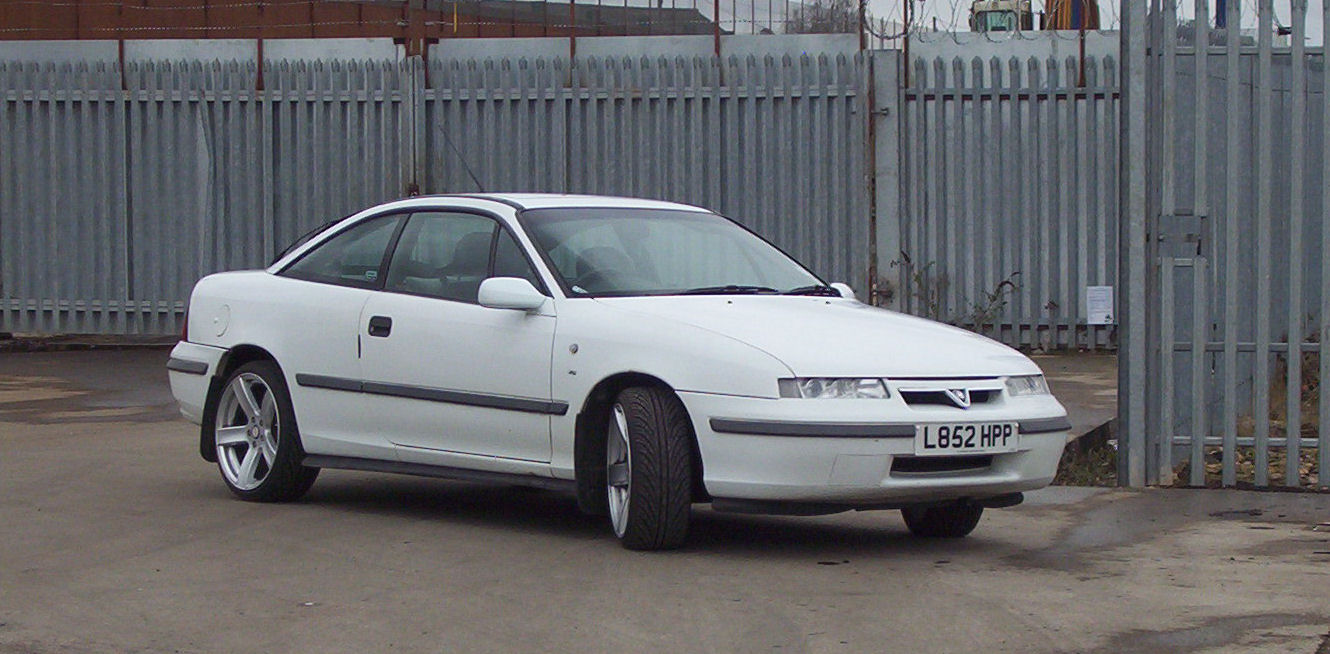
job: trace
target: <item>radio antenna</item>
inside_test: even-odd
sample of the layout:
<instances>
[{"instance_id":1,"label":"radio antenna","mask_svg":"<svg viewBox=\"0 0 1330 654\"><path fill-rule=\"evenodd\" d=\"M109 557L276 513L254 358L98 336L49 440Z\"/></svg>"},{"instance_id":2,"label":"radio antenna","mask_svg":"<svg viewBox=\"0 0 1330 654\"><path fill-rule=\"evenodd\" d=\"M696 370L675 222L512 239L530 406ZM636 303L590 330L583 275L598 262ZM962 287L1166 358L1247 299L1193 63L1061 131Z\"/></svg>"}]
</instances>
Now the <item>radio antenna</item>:
<instances>
[{"instance_id":1,"label":"radio antenna","mask_svg":"<svg viewBox=\"0 0 1330 654\"><path fill-rule=\"evenodd\" d=\"M448 146L455 154L470 178L475 184L481 193L487 192L484 186L469 165L464 155L454 144L443 125L439 125L439 130L445 142Z\"/></svg>"}]
</instances>

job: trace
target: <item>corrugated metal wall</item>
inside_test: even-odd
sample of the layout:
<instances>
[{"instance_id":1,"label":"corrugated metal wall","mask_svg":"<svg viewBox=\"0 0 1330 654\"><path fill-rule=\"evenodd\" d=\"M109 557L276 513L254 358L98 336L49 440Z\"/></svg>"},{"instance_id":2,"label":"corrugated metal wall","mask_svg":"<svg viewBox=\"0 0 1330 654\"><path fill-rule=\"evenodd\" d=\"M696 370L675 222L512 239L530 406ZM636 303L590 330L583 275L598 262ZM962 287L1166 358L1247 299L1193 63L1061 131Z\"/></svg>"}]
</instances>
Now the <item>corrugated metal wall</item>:
<instances>
[{"instance_id":1,"label":"corrugated metal wall","mask_svg":"<svg viewBox=\"0 0 1330 654\"><path fill-rule=\"evenodd\" d=\"M909 312L964 324L1014 346L1053 348L1096 348L1113 346L1114 325L1087 325L1086 286L1114 286L1117 278L1118 98L1117 63L1113 57L1087 57L1083 71L1076 58L915 59L901 105L900 252L879 252L879 271L894 284L899 303Z\"/></svg>"},{"instance_id":2,"label":"corrugated metal wall","mask_svg":"<svg viewBox=\"0 0 1330 654\"><path fill-rule=\"evenodd\" d=\"M193 281L213 271L264 266L281 247L317 224L410 192L468 192L476 189L462 159L490 191L557 191L620 194L684 201L720 210L766 235L830 279L867 286L870 237L864 167L863 64L859 57L580 59L574 68L564 60L401 62L286 62L264 68L261 91L256 67L246 63L157 62L118 68L0 64L0 331L174 334Z\"/></svg>"}]
</instances>

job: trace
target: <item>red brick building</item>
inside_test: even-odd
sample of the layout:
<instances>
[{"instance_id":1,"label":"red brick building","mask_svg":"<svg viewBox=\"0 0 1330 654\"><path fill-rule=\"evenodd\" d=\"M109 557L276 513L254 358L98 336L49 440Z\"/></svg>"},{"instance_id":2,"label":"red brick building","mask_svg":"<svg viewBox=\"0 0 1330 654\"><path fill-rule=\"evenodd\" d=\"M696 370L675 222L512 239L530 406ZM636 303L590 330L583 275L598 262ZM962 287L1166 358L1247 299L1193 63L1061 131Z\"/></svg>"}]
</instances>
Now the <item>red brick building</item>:
<instances>
[{"instance_id":1,"label":"red brick building","mask_svg":"<svg viewBox=\"0 0 1330 654\"><path fill-rule=\"evenodd\" d=\"M413 52L429 40L472 37L601 36L684 34L712 34L716 26L694 8L634 7L513 0L408 0L358 1L336 0L0 0L0 40L241 39L383 37L397 39Z\"/></svg>"}]
</instances>

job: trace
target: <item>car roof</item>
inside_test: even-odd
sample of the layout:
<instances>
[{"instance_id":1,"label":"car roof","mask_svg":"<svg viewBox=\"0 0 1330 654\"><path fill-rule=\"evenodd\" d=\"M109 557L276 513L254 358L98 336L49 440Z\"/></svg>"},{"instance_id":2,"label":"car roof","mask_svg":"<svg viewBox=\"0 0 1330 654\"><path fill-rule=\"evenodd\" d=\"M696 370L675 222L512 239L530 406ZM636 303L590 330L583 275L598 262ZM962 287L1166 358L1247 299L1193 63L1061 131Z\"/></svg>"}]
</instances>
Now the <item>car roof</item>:
<instances>
[{"instance_id":1,"label":"car roof","mask_svg":"<svg viewBox=\"0 0 1330 654\"><path fill-rule=\"evenodd\" d=\"M637 198L572 194L532 193L475 193L419 196L423 198L467 198L491 200L521 209L566 208L633 208L664 209L711 212L701 207L671 202Z\"/></svg>"}]
</instances>

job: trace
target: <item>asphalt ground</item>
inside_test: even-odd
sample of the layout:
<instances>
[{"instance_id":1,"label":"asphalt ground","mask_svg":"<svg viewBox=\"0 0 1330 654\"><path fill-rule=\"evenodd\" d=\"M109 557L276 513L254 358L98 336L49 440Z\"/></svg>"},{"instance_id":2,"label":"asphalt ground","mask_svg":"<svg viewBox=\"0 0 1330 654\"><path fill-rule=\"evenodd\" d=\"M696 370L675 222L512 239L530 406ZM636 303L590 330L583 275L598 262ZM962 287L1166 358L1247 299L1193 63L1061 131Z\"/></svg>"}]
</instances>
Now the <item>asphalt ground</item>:
<instances>
[{"instance_id":1,"label":"asphalt ground","mask_svg":"<svg viewBox=\"0 0 1330 654\"><path fill-rule=\"evenodd\" d=\"M638 553L620 549L602 520L580 516L571 498L548 492L365 473L325 471L304 501L280 506L233 500L214 467L197 457L197 428L177 418L164 378L165 349L0 354L0 652L979 652L1264 652L1330 654L1330 524L1328 495L1229 491L1054 488L1031 494L1024 506L988 512L972 537L952 542L911 538L896 512L851 513L813 518L736 516L697 507L691 543L678 552Z\"/></svg>"}]
</instances>

